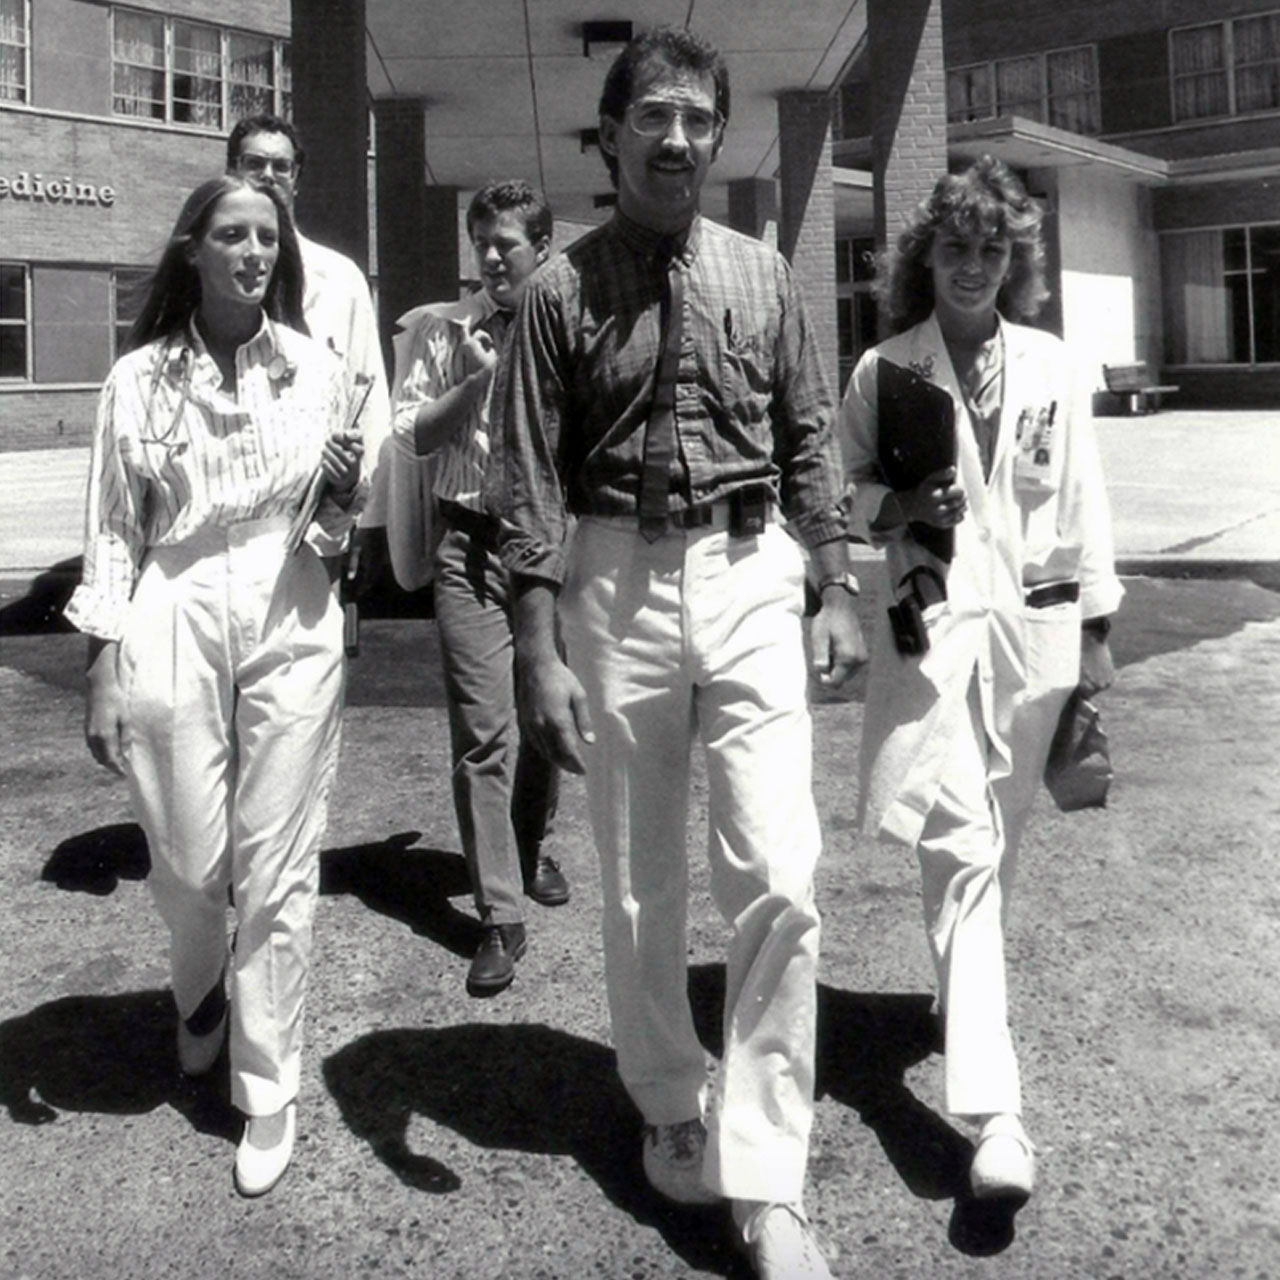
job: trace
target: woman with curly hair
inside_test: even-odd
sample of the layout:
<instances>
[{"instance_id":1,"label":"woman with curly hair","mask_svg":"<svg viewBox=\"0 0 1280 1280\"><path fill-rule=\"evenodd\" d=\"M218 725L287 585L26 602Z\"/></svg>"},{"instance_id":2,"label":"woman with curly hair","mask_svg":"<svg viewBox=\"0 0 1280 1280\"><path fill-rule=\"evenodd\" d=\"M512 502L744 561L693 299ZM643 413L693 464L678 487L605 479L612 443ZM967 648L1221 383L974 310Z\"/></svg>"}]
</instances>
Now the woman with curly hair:
<instances>
[{"instance_id":1,"label":"woman with curly hair","mask_svg":"<svg viewBox=\"0 0 1280 1280\"><path fill-rule=\"evenodd\" d=\"M1023 1202L1033 1189L1035 1152L1024 1128L1018 1064L1008 1024L1003 930L1017 851L1062 707L1077 685L1087 695L1108 686L1114 676L1106 634L1123 592L1114 572L1108 504L1087 405L1080 406L1067 352L1057 337L1024 325L1046 298L1041 208L1005 164L986 156L961 174L943 176L880 266L879 295L898 332L859 361L841 407L841 433L855 529L885 553L890 604L873 651L861 757L861 817L866 831L916 851L945 1039L946 1109L978 1126L970 1179L975 1196Z\"/></svg>"},{"instance_id":2,"label":"woman with curly hair","mask_svg":"<svg viewBox=\"0 0 1280 1280\"><path fill-rule=\"evenodd\" d=\"M125 777L151 854L150 889L169 931L179 1067L190 1077L209 1072L228 1040L233 1102L248 1117L233 1167L239 1192L256 1196L269 1190L288 1167L294 1144L304 997L328 790L334 772L344 680L342 619L327 558L339 553L364 500L360 440L345 428L348 394L338 359L303 333L301 259L288 212L277 196L234 175L207 180L187 197L122 356L110 372L99 401L89 487L84 574L66 613L90 637L86 737L95 760ZM234 908L234 947L228 951L228 899ZM320 491L313 518L303 500Z\"/></svg>"}]
</instances>

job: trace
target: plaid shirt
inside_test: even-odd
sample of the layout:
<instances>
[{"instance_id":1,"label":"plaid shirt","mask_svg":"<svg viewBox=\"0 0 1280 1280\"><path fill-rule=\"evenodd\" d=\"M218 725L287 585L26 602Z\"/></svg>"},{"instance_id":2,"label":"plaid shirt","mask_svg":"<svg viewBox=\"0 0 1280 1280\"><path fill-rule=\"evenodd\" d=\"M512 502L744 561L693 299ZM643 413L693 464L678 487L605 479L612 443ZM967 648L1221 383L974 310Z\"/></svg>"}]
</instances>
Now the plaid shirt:
<instances>
[{"instance_id":1,"label":"plaid shirt","mask_svg":"<svg viewBox=\"0 0 1280 1280\"><path fill-rule=\"evenodd\" d=\"M533 277L517 314L492 396L493 449L486 481L486 504L501 522L502 557L513 573L562 582L569 514L637 515L645 434L662 340L661 317L666 286L661 237L616 214L612 220L576 242ZM685 273L683 343L676 390L678 452L668 504L673 511L714 501L746 485L769 483L800 542L810 547L844 537L838 447L833 428L833 402L790 270L782 256L753 239L698 218L691 227L681 260Z\"/></svg>"}]
</instances>

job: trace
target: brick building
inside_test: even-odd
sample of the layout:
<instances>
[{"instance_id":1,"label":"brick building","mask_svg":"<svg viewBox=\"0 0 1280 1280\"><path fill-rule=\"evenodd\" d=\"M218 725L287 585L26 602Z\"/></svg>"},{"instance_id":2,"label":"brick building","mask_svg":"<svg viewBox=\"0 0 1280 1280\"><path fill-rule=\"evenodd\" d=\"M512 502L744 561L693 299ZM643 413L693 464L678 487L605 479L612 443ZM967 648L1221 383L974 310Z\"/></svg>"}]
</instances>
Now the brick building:
<instances>
[{"instance_id":1,"label":"brick building","mask_svg":"<svg viewBox=\"0 0 1280 1280\"><path fill-rule=\"evenodd\" d=\"M991 0L808 0L800 7L724 3L698 6L695 24L731 54L734 116L704 201L710 216L779 242L800 276L829 365L845 376L879 324L870 295L870 258L942 171L988 151L1007 159L1050 206L1053 300L1042 321L1070 341L1096 391L1103 365L1147 360L1186 405L1280 404L1280 0L1092 0L1087 4ZM292 113L310 144L299 215L309 233L371 265L385 329L404 306L456 293L469 268L456 226L458 208L487 177L523 175L548 191L563 239L608 214L609 187L593 143L594 107L617 21L595 22L595 6L575 0L542 0L526 21L514 0L479 9L370 0L0 0L0 449L86 443L96 395L128 313L128 287L157 256L184 192L222 167L224 134L237 116L258 108ZM674 18L661 0L633 0L636 25Z\"/></svg>"},{"instance_id":2,"label":"brick building","mask_svg":"<svg viewBox=\"0 0 1280 1280\"><path fill-rule=\"evenodd\" d=\"M0 0L0 448L87 443L98 388L113 360L129 311L130 285L157 259L186 191L223 167L227 122L256 110L290 111L289 0L136 0L121 6L86 0Z\"/></svg>"},{"instance_id":3,"label":"brick building","mask_svg":"<svg viewBox=\"0 0 1280 1280\"><path fill-rule=\"evenodd\" d=\"M1280 406L1280 8L1274 0L1096 0L1065 5L1055 0L941 0L941 40L930 59L928 28L920 25L916 64L903 104L899 140L915 129L911 117L935 118L931 98L944 96L946 154L954 167L988 151L1009 161L1051 208L1054 303L1044 322L1068 339L1097 390L1103 365L1147 360L1165 381L1180 384L1179 405ZM835 163L858 170L878 165L876 137L887 99L876 76L887 57L876 52L876 5L901 36L916 38L897 3L870 0L869 34L837 94ZM865 316L866 253L882 230L864 222L840 223L841 355L845 368L875 324Z\"/></svg>"}]
</instances>

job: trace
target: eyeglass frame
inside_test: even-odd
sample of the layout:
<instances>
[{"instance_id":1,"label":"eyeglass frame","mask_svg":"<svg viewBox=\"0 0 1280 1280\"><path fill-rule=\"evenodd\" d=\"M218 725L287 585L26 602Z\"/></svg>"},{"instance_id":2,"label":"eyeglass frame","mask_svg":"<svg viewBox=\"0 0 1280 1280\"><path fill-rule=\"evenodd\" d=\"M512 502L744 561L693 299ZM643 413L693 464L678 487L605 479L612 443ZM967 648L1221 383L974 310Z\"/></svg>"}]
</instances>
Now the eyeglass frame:
<instances>
[{"instance_id":1,"label":"eyeglass frame","mask_svg":"<svg viewBox=\"0 0 1280 1280\"><path fill-rule=\"evenodd\" d=\"M726 123L724 117L716 110L709 112L711 120L711 131L706 137L695 137L689 130L689 111L704 113L704 108L660 101L641 100L628 103L623 114L624 123L636 136L650 139L666 136L676 119L680 120L682 130L690 141L695 143L714 142L722 132ZM659 108L669 114L666 125L659 131L647 133L637 128L631 116L638 108Z\"/></svg>"}]
</instances>

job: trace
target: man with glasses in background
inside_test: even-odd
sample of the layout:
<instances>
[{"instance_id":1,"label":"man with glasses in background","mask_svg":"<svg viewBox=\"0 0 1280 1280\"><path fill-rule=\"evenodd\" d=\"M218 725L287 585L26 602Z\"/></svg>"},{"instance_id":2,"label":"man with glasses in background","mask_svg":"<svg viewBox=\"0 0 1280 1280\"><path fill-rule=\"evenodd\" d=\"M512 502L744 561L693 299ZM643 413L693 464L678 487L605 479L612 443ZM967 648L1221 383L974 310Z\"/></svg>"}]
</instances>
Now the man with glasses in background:
<instances>
[{"instance_id":1,"label":"man with glasses in background","mask_svg":"<svg viewBox=\"0 0 1280 1280\"><path fill-rule=\"evenodd\" d=\"M608 72L599 108L600 146L619 196L615 216L549 262L527 286L498 375L493 407L496 438L487 491L514 586L522 724L563 767L584 774L602 869L606 976L619 1073L644 1119L643 1168L653 1187L686 1205L729 1199L738 1236L763 1280L825 1280L830 1276L801 1203L812 1119L819 922L812 890L820 839L811 786L811 736L802 630L806 547L823 600L813 635L819 677L839 684L867 655L853 606L832 399L788 264L771 248L699 217L700 191L720 148L730 106L727 69L719 53L689 32L665 27L633 39ZM687 825L690 749L696 732L706 756L711 893L733 931L727 966L723 1056L712 1093L687 994ZM567 666L556 649L557 606L568 652Z\"/></svg>"},{"instance_id":2,"label":"man with glasses in background","mask_svg":"<svg viewBox=\"0 0 1280 1280\"><path fill-rule=\"evenodd\" d=\"M359 420L370 482L370 496L356 532L358 558L381 546L365 532L387 524L387 489L389 466L390 406L385 369L369 287L359 267L351 259L306 237L297 227L294 204L305 155L298 132L290 122L267 112L239 120L227 139L227 171L243 175L255 183L275 189L294 218L304 271L303 314L312 337L324 343L346 362L349 381L359 374L370 380L370 390ZM377 564L364 566L364 574L376 573Z\"/></svg>"}]
</instances>

